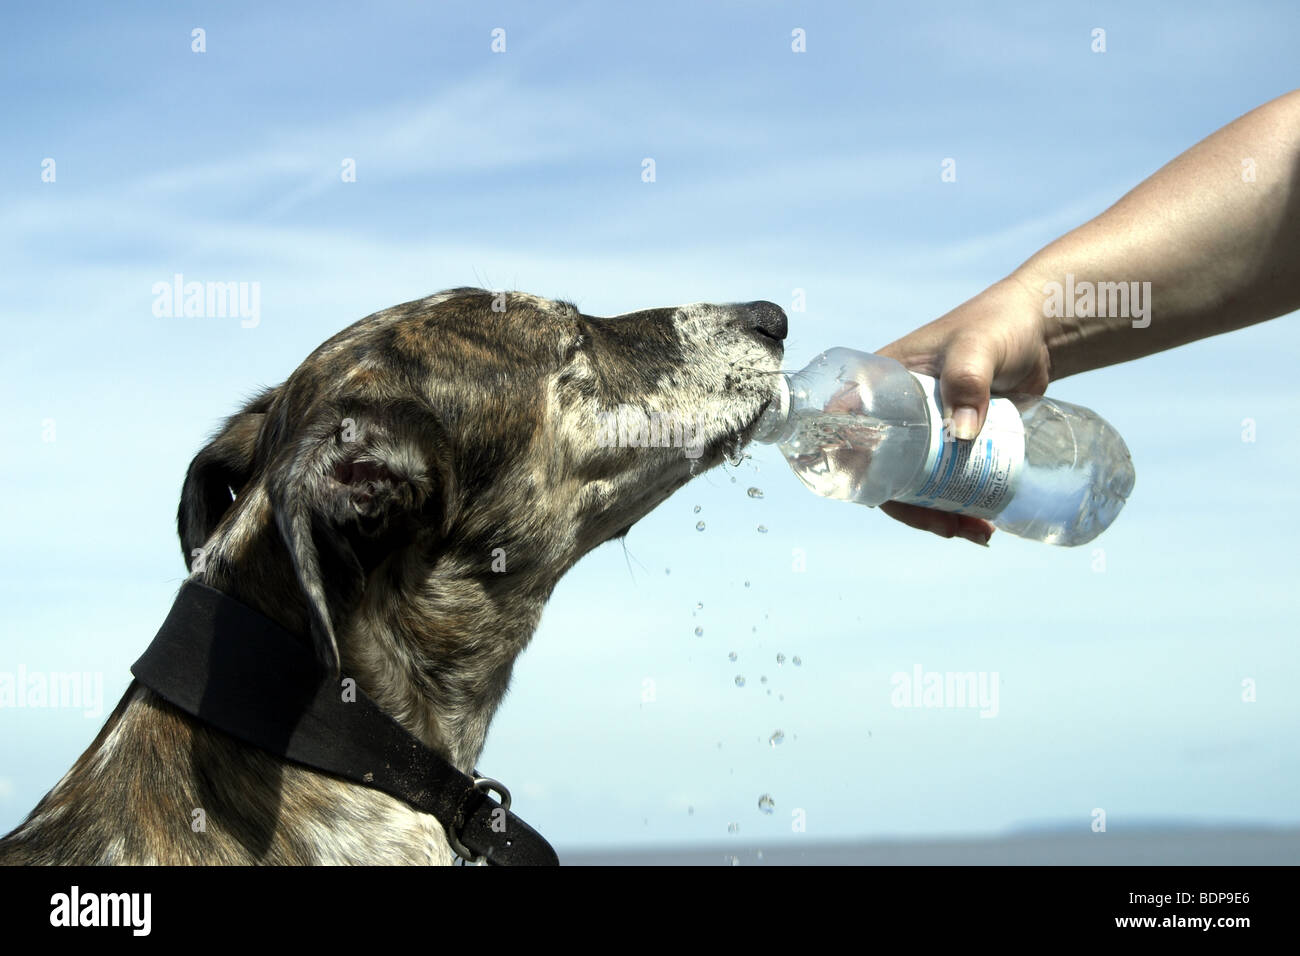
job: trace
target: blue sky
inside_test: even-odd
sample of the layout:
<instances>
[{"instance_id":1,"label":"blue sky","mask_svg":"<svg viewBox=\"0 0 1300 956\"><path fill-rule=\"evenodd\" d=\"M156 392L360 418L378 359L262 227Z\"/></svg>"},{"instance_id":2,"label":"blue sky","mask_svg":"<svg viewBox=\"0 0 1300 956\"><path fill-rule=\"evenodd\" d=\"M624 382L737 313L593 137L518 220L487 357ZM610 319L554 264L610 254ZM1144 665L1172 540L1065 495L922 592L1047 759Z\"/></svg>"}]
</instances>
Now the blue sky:
<instances>
[{"instance_id":1,"label":"blue sky","mask_svg":"<svg viewBox=\"0 0 1300 956\"><path fill-rule=\"evenodd\" d=\"M7 7L0 39L6 133L0 155L0 279L8 346L4 351L0 671L101 671L110 709L183 578L173 519L184 468L218 421L261 385L278 383L320 342L361 315L451 286L484 284L564 298L599 316L682 302L807 298L807 312L791 312L788 368L835 344L873 350L968 298L1221 125L1293 87L1300 12L1292 3L925 5L923 15L900 4L222 4ZM1290 430L1300 411L1293 374L1300 336L1293 316L1133 363L1060 381L1050 393L1097 410L1126 436L1138 475L1131 503L1095 546L1062 550L997 534L988 551L915 533L867 509L810 496L771 447L694 481L615 544L596 550L561 582L493 727L480 769L513 787L517 811L559 846L986 834L1043 822L1086 828L1101 807L1112 830L1153 820L1300 823L1295 583L1300 564L1285 526L1300 454ZM87 745L103 720L65 709L0 708L0 831L19 821ZM998 672L999 714L891 707L891 674L924 670ZM261 320L154 317L151 288L179 272L193 280L259 282ZM206 29L207 53L191 53L192 28ZM1107 30L1107 52L1090 51L1092 28ZM940 182L940 163L956 158L957 182ZM793 28L806 30L807 53L790 52ZM343 159L356 159L357 182L340 182ZM506 53L490 52L495 27L506 29ZM655 158L656 182L641 182L643 158ZM56 182L41 182L43 159L56 160ZM1257 701L1242 702L1242 680L1256 681Z\"/></svg>"}]
</instances>

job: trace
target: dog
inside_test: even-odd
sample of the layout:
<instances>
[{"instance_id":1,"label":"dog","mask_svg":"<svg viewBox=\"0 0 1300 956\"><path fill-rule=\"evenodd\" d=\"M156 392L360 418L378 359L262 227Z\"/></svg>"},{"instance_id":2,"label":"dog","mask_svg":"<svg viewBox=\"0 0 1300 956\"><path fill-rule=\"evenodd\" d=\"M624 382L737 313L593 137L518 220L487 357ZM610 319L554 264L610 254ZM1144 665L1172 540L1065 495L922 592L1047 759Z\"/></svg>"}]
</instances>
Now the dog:
<instances>
[{"instance_id":1,"label":"dog","mask_svg":"<svg viewBox=\"0 0 1300 956\"><path fill-rule=\"evenodd\" d=\"M589 550L618 537L697 474L739 452L772 399L788 323L782 309L768 302L655 309L606 319L583 314L571 303L522 294L456 289L374 313L327 340L283 382L251 399L194 458L185 477L178 512L178 532L191 576L249 606L309 644L321 665L346 674L408 732L468 774L481 753L492 718L558 578ZM22 824L0 841L0 862L11 864L450 864L456 857L439 820L386 793L275 756L204 724L134 680L92 743ZM657 435L609 426L619 408L695 426ZM205 829L190 826L195 807L206 814Z\"/></svg>"}]
</instances>

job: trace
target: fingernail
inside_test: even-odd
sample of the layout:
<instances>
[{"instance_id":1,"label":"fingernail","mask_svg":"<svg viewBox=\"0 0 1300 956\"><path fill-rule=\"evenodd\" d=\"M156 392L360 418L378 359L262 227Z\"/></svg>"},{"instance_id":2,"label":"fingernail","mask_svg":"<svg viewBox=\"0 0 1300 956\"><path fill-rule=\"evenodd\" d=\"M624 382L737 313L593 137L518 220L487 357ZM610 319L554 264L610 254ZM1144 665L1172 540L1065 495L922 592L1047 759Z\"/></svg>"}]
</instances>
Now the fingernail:
<instances>
[{"instance_id":1,"label":"fingernail","mask_svg":"<svg viewBox=\"0 0 1300 956\"><path fill-rule=\"evenodd\" d=\"M990 536L978 531L972 531L961 535L964 539L981 546L985 547L989 547L989 543Z\"/></svg>"},{"instance_id":2,"label":"fingernail","mask_svg":"<svg viewBox=\"0 0 1300 956\"><path fill-rule=\"evenodd\" d=\"M952 429L954 437L959 440L972 440L978 435L978 415L977 410L971 407L957 407L954 412L952 418Z\"/></svg>"}]
</instances>

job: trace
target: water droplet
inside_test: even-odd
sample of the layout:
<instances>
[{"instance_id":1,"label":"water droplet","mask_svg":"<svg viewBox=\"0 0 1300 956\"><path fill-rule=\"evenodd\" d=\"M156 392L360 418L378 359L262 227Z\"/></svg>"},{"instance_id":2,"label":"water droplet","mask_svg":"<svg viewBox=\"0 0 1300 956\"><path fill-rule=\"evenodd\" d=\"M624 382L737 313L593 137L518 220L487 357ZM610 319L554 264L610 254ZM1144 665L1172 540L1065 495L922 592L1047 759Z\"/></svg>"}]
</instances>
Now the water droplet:
<instances>
[{"instance_id":1,"label":"water droplet","mask_svg":"<svg viewBox=\"0 0 1300 956\"><path fill-rule=\"evenodd\" d=\"M699 513L701 510L701 506L697 504L697 505L694 506L694 513Z\"/></svg>"},{"instance_id":2,"label":"water droplet","mask_svg":"<svg viewBox=\"0 0 1300 956\"><path fill-rule=\"evenodd\" d=\"M744 582L744 586L745 588L749 588L751 584L751 582L747 580L745 581Z\"/></svg>"},{"instance_id":3,"label":"water droplet","mask_svg":"<svg viewBox=\"0 0 1300 956\"><path fill-rule=\"evenodd\" d=\"M705 530L705 521L699 521L696 526L696 531L701 531Z\"/></svg>"},{"instance_id":4,"label":"water droplet","mask_svg":"<svg viewBox=\"0 0 1300 956\"><path fill-rule=\"evenodd\" d=\"M784 653L778 653L776 656L776 661L778 665L783 664L786 659Z\"/></svg>"},{"instance_id":5,"label":"water droplet","mask_svg":"<svg viewBox=\"0 0 1300 956\"><path fill-rule=\"evenodd\" d=\"M794 666L801 666L801 658L797 655L792 658L792 662Z\"/></svg>"},{"instance_id":6,"label":"water droplet","mask_svg":"<svg viewBox=\"0 0 1300 956\"><path fill-rule=\"evenodd\" d=\"M727 862L729 866L737 867L741 865L739 857L735 855L731 855L729 856L724 856L724 862Z\"/></svg>"},{"instance_id":7,"label":"water droplet","mask_svg":"<svg viewBox=\"0 0 1300 956\"><path fill-rule=\"evenodd\" d=\"M693 816L694 812L694 810L693 806L688 806L688 815L689 815Z\"/></svg>"},{"instance_id":8,"label":"water droplet","mask_svg":"<svg viewBox=\"0 0 1300 956\"><path fill-rule=\"evenodd\" d=\"M779 695L778 696L778 700L782 702L783 702L784 698L783 694Z\"/></svg>"},{"instance_id":9,"label":"water droplet","mask_svg":"<svg viewBox=\"0 0 1300 956\"><path fill-rule=\"evenodd\" d=\"M738 833L740 828L738 822L732 822L728 824L727 830L729 834L734 834Z\"/></svg>"},{"instance_id":10,"label":"water droplet","mask_svg":"<svg viewBox=\"0 0 1300 956\"><path fill-rule=\"evenodd\" d=\"M760 682L764 684L768 683L767 682L767 679L764 675L760 677Z\"/></svg>"},{"instance_id":11,"label":"water droplet","mask_svg":"<svg viewBox=\"0 0 1300 956\"><path fill-rule=\"evenodd\" d=\"M732 483L736 483L737 480L735 476L731 476L730 481Z\"/></svg>"},{"instance_id":12,"label":"water droplet","mask_svg":"<svg viewBox=\"0 0 1300 956\"><path fill-rule=\"evenodd\" d=\"M763 794L758 801L758 808L765 814L769 814L773 813L775 807L775 803L772 797L767 794Z\"/></svg>"},{"instance_id":13,"label":"water droplet","mask_svg":"<svg viewBox=\"0 0 1300 956\"><path fill-rule=\"evenodd\" d=\"M763 491L756 487L749 487L746 494L751 498L758 499L762 499L764 495Z\"/></svg>"},{"instance_id":14,"label":"water droplet","mask_svg":"<svg viewBox=\"0 0 1300 956\"><path fill-rule=\"evenodd\" d=\"M698 626L694 629L695 636L699 637L703 635L704 632L702 627Z\"/></svg>"},{"instance_id":15,"label":"water droplet","mask_svg":"<svg viewBox=\"0 0 1300 956\"><path fill-rule=\"evenodd\" d=\"M702 610L704 606L702 602L697 602L696 606L696 610Z\"/></svg>"},{"instance_id":16,"label":"water droplet","mask_svg":"<svg viewBox=\"0 0 1300 956\"><path fill-rule=\"evenodd\" d=\"M769 745L774 748L781 744L784 740L784 734L782 730L778 729L773 733L769 739Z\"/></svg>"},{"instance_id":17,"label":"water droplet","mask_svg":"<svg viewBox=\"0 0 1300 956\"><path fill-rule=\"evenodd\" d=\"M728 655L728 659L733 662L737 660L738 656L735 651L731 651Z\"/></svg>"},{"instance_id":18,"label":"water droplet","mask_svg":"<svg viewBox=\"0 0 1300 956\"><path fill-rule=\"evenodd\" d=\"M665 568L665 572L666 576L671 574L671 569L669 568Z\"/></svg>"},{"instance_id":19,"label":"water droplet","mask_svg":"<svg viewBox=\"0 0 1300 956\"><path fill-rule=\"evenodd\" d=\"M767 534L768 530L765 525L759 524L757 528L758 533L763 534Z\"/></svg>"},{"instance_id":20,"label":"water droplet","mask_svg":"<svg viewBox=\"0 0 1300 956\"><path fill-rule=\"evenodd\" d=\"M735 678L735 685L738 687L745 687L745 678L741 675L737 675Z\"/></svg>"}]
</instances>

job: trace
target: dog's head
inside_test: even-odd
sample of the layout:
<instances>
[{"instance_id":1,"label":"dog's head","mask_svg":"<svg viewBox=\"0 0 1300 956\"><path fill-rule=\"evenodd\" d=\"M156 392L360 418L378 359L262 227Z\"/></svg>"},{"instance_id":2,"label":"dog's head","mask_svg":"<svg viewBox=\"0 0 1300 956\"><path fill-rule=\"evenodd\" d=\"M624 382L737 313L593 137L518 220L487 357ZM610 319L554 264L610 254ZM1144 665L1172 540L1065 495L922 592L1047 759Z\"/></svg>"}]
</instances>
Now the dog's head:
<instances>
[{"instance_id":1,"label":"dog's head","mask_svg":"<svg viewBox=\"0 0 1300 956\"><path fill-rule=\"evenodd\" d=\"M538 609L562 573L592 547L619 535L696 474L740 449L772 396L786 329L786 315L772 303L662 308L610 318L589 317L570 304L521 294L461 289L390 308L362 320L322 344L284 383L251 401L193 460L185 482L177 521L184 553L231 574L260 576L300 590L319 656L330 670L357 648L339 647L364 600L436 600L438 590L461 589L481 602L504 605L522 598ZM250 557L239 544L273 527L277 552Z\"/></svg>"}]
</instances>

